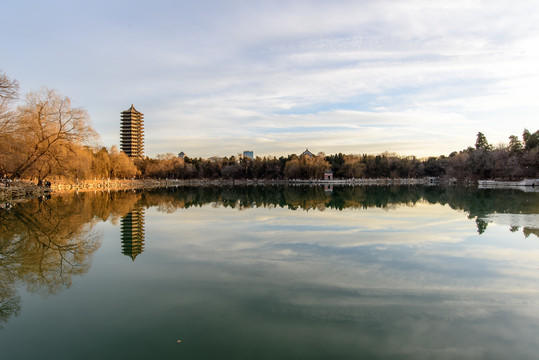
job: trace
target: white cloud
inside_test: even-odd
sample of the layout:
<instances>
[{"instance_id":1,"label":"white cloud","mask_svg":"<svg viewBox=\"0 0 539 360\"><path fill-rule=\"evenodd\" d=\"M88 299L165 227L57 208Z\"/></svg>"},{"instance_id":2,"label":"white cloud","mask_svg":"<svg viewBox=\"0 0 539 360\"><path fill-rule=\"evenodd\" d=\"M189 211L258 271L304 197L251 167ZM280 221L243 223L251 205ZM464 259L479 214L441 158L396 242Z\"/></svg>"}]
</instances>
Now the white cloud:
<instances>
[{"instance_id":1,"label":"white cloud","mask_svg":"<svg viewBox=\"0 0 539 360\"><path fill-rule=\"evenodd\" d=\"M515 5L508 1L461 1L439 2L419 1L286 1L249 2L241 1L181 3L163 1L153 4L91 3L79 8L74 4L65 10L60 7L42 8L43 14L49 14L51 25L40 30L42 40L29 37L18 38L18 27L37 31L34 15L22 18L16 15L24 10L13 4L9 10L22 23L6 23L14 29L10 44L24 44L22 51L7 52L5 72L21 81L24 90L35 84L57 87L90 111L97 129L106 141L114 141L118 132L118 113L132 103L147 115L147 153L185 151L203 156L213 154L213 148L232 152L231 142L243 141L256 152L281 154L309 140L304 146L318 147L327 152L394 151L436 155L467 147L480 129L494 143L507 139L508 135L530 128L539 109L533 96L538 92L539 26L533 15L539 13L539 5L531 1ZM372 137L369 118L383 128L383 135ZM34 53L42 54L38 69L29 61ZM60 22L63 10L78 15ZM339 130L330 131L308 127L329 125ZM511 128L507 127L507 117L512 115ZM459 128L450 128L456 119Z\"/></svg>"}]
</instances>

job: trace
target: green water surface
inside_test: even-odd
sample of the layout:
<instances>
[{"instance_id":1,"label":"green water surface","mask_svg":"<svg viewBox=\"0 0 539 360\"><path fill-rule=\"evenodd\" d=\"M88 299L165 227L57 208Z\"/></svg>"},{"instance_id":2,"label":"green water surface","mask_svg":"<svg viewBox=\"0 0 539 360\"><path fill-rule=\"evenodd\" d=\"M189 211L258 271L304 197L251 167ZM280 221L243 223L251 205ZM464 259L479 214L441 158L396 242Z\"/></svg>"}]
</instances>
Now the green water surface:
<instances>
[{"instance_id":1,"label":"green water surface","mask_svg":"<svg viewBox=\"0 0 539 360\"><path fill-rule=\"evenodd\" d=\"M0 208L0 359L537 359L539 352L539 193L516 190L482 190L454 187L335 187L325 191L323 187L188 187L142 192L138 191L67 194L10 205Z\"/></svg>"}]
</instances>

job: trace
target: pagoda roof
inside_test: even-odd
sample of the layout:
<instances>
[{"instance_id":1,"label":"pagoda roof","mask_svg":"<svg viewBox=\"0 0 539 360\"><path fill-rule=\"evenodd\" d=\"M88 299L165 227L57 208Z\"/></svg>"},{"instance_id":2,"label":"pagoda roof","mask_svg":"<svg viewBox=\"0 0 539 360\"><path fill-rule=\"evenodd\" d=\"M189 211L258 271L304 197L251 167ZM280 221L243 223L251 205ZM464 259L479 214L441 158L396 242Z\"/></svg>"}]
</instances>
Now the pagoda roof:
<instances>
[{"instance_id":1,"label":"pagoda roof","mask_svg":"<svg viewBox=\"0 0 539 360\"><path fill-rule=\"evenodd\" d=\"M133 103L128 110L124 111L125 112L130 112L141 113L135 109Z\"/></svg>"},{"instance_id":2,"label":"pagoda roof","mask_svg":"<svg viewBox=\"0 0 539 360\"><path fill-rule=\"evenodd\" d=\"M307 149L300 155L300 157L304 156L308 156L311 157L315 156L314 154Z\"/></svg>"}]
</instances>

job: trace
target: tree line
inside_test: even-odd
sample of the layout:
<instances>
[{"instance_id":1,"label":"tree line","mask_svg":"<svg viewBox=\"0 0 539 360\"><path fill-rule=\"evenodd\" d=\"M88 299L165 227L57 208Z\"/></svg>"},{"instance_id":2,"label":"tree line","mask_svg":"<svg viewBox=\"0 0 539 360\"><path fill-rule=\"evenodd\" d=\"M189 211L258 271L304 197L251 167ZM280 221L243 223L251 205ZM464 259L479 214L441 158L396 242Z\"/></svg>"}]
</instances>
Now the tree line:
<instances>
[{"instance_id":1,"label":"tree line","mask_svg":"<svg viewBox=\"0 0 539 360\"><path fill-rule=\"evenodd\" d=\"M400 156L387 152L376 155L346 155L341 153L330 155L320 154L313 156L291 154L286 157L257 157L252 159L238 155L215 160L196 158L180 158L172 154L159 155L156 159L139 159L135 162L142 176L150 178L166 178L189 179L199 178L218 179L321 179L326 170L331 170L335 178L349 179L354 178L422 178L426 177L449 178L460 180L495 179L514 180L539 176L539 130L532 133L525 128L521 140L515 135L509 136L509 143L496 146L489 144L483 133L478 132L475 147L471 146L459 152L453 152L448 156L431 157L420 159L414 156Z\"/></svg>"},{"instance_id":2,"label":"tree line","mask_svg":"<svg viewBox=\"0 0 539 360\"><path fill-rule=\"evenodd\" d=\"M517 179L539 176L539 130L532 133L525 128L521 140L515 135L508 136L509 144L490 145L483 133L478 132L475 146L443 156L420 159L414 156L400 156L390 153L353 155L337 154L329 155L299 156L294 154L283 157L258 157L251 159L241 155L226 157L220 159L180 158L172 154L163 154L153 158L130 158L115 146L108 148L96 144L97 135L92 127L88 113L83 108L73 107L70 99L48 88L28 93L19 105L18 83L0 71L0 177L34 179L40 184L45 179L67 179L71 181L79 179L125 178L230 179L321 179L325 171L331 170L336 178L402 178L447 177L458 179Z\"/></svg>"}]
</instances>

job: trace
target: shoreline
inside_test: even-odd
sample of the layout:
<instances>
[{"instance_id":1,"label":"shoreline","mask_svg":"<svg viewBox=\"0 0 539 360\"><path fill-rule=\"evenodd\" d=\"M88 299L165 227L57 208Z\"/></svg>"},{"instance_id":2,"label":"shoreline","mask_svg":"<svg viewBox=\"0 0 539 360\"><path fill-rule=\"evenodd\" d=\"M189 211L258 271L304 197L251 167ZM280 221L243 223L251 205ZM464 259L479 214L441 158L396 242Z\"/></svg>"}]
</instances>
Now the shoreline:
<instances>
[{"instance_id":1,"label":"shoreline","mask_svg":"<svg viewBox=\"0 0 539 360\"><path fill-rule=\"evenodd\" d=\"M16 201L45 196L51 193L52 189L45 187L36 185L30 182L20 181L13 181L8 184L4 183L0 187L0 201L11 202L16 202Z\"/></svg>"},{"instance_id":2,"label":"shoreline","mask_svg":"<svg viewBox=\"0 0 539 360\"><path fill-rule=\"evenodd\" d=\"M31 182L17 181L0 183L0 202L11 203L33 198L48 196L55 193L61 193L95 191L111 191L149 189L188 186L273 186L277 185L284 186L323 186L325 190L331 191L334 186L376 186L399 185L418 185L423 186L446 185L457 185L457 179L445 179L429 177L430 178L413 178L401 179L397 178L355 179L338 179L326 180L314 179L310 180L298 179L275 180L261 179L241 179L237 180L227 179L116 179L88 180L73 182L57 182L51 183L50 187L38 186ZM507 188L508 182L492 180L479 180L478 182L472 181L459 182L468 185L476 184L480 188ZM515 182L511 182L511 188L524 188L524 186L515 186ZM518 185L526 181L531 181L526 179L521 181ZM534 183L539 180L533 178ZM537 186L532 189L537 191Z\"/></svg>"},{"instance_id":3,"label":"shoreline","mask_svg":"<svg viewBox=\"0 0 539 360\"><path fill-rule=\"evenodd\" d=\"M165 187L196 186L206 186L210 185L221 186L248 185L344 185L352 186L367 185L437 185L454 184L457 180L445 180L433 178L411 179L388 179L355 179L311 180L294 179L282 180L252 179L231 180L229 179L143 179L121 180L87 180L74 183L52 183L51 188L52 192L63 192L91 190L118 190L147 189Z\"/></svg>"},{"instance_id":4,"label":"shoreline","mask_svg":"<svg viewBox=\"0 0 539 360\"><path fill-rule=\"evenodd\" d=\"M351 186L374 185L447 185L456 183L456 180L445 180L434 178L410 179L394 179L384 178L382 179L349 179L315 180L291 179L283 180L249 179L234 180L228 179L141 179L87 180L70 183L59 182L51 183L50 187L38 186L30 182L20 181L14 181L0 187L0 201L7 202L14 202L22 200L45 196L55 193L90 191L111 191L145 189L190 186L236 186L240 185L255 186L271 186L275 185L292 186L318 186L331 187L335 185Z\"/></svg>"}]
</instances>

